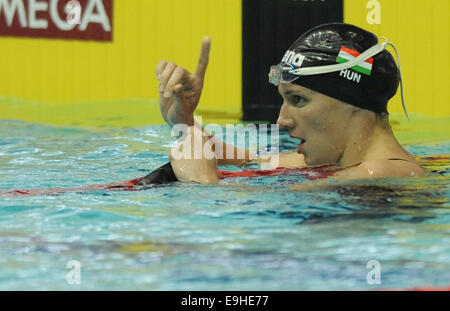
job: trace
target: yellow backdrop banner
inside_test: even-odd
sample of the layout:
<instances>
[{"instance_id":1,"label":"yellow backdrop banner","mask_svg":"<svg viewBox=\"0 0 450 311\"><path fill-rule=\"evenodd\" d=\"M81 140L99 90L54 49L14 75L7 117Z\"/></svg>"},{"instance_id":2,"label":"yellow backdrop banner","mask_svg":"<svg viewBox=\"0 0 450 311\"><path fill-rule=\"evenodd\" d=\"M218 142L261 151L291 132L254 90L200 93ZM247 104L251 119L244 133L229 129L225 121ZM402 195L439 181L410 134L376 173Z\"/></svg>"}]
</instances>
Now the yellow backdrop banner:
<instances>
[{"instance_id":1,"label":"yellow backdrop banner","mask_svg":"<svg viewBox=\"0 0 450 311\"><path fill-rule=\"evenodd\" d=\"M113 11L113 42L105 42L31 38L0 37L0 119L17 119L61 125L82 125L93 126L106 123L135 126L163 122L157 103L158 94L155 67L160 58L175 62L191 71L195 70L203 36L207 35L212 38L212 48L205 88L198 110L207 117L238 120L241 116L242 50L241 0L115 0ZM5 18L4 14L0 14L0 18Z\"/></svg>"}]
</instances>

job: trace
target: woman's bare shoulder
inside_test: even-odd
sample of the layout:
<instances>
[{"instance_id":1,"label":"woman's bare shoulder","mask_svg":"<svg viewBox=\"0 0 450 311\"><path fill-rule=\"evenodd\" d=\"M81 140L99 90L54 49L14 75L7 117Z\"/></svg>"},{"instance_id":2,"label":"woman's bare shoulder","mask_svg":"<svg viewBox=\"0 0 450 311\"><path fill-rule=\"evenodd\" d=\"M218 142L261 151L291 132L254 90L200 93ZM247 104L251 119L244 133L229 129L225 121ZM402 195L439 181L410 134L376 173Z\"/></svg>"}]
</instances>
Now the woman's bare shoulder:
<instances>
[{"instance_id":1,"label":"woman's bare shoulder","mask_svg":"<svg viewBox=\"0 0 450 311\"><path fill-rule=\"evenodd\" d=\"M332 175L327 178L308 183L297 184L290 187L291 190L300 191L307 191L330 187L337 187L343 185L347 182L351 183L359 179L364 180L376 178L403 177L419 177L424 175L423 169L416 163L408 161L396 161L385 159L381 159L379 160L374 160L366 161L356 166L341 170Z\"/></svg>"},{"instance_id":2,"label":"woman's bare shoulder","mask_svg":"<svg viewBox=\"0 0 450 311\"><path fill-rule=\"evenodd\" d=\"M424 175L424 171L417 163L409 161L401 160L379 159L375 160L369 160L364 162L357 166L340 171L333 175L333 177L345 179L376 178L399 177L419 177Z\"/></svg>"}]
</instances>

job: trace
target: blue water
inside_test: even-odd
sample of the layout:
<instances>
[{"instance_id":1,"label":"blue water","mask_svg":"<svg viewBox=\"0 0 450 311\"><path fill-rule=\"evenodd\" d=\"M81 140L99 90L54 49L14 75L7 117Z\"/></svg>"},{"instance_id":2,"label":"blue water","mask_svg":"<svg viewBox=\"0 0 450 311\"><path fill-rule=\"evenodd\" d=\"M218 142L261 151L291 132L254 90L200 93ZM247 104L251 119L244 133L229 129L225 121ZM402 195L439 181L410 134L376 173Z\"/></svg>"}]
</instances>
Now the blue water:
<instances>
[{"instance_id":1,"label":"blue water","mask_svg":"<svg viewBox=\"0 0 450 311\"><path fill-rule=\"evenodd\" d=\"M95 191L82 193L67 193L56 196L0 197L0 290L342 290L394 288L450 285L450 189L449 184L450 142L406 146L409 151L420 156L447 155L438 160L420 159L427 172L427 177L415 179L391 179L333 189L301 193L290 192L288 186L291 181L306 182L297 176L290 176L227 180L221 183L248 184L244 187L179 184L132 192ZM17 121L0 121L0 190L57 187L74 187L92 184L102 184L133 179L142 176L165 163L173 140L167 126L151 126L146 128L96 131L38 125ZM81 284L72 286L66 282L67 263L73 259L81 263ZM377 260L381 266L381 284L369 285L366 280L368 260ZM285 134L281 139L282 151L296 146Z\"/></svg>"}]
</instances>

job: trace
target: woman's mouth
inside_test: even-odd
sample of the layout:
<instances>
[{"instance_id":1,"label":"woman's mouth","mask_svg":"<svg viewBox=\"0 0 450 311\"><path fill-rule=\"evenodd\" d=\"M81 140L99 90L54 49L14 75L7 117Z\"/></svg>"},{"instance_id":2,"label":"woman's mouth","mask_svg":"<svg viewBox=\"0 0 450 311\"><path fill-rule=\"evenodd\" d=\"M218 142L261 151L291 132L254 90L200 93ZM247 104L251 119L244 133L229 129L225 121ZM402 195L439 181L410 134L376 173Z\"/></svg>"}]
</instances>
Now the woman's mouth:
<instances>
[{"instance_id":1,"label":"woman's mouth","mask_svg":"<svg viewBox=\"0 0 450 311\"><path fill-rule=\"evenodd\" d=\"M297 148L297 153L301 153L303 147L305 143L305 140L304 139L300 139L300 143Z\"/></svg>"}]
</instances>

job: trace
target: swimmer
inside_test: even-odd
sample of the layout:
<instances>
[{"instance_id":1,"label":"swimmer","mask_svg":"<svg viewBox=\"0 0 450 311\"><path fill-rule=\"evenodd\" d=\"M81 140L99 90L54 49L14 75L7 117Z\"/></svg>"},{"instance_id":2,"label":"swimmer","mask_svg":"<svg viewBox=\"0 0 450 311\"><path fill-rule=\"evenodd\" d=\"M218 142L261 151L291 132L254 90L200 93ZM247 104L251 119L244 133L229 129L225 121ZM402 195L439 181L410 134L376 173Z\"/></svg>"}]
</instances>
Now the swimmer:
<instances>
[{"instance_id":1,"label":"swimmer","mask_svg":"<svg viewBox=\"0 0 450 311\"><path fill-rule=\"evenodd\" d=\"M386 48L390 43L380 43L375 35L351 24L333 23L315 27L299 37L287 51L280 63L270 69L269 81L276 86L283 100L277 123L282 128L288 130L291 137L300 141L296 152L289 154L280 154L279 167L289 168L314 167L328 165L334 168L333 174L326 177L339 181L374 178L423 176L424 172L414 158L397 141L391 129L387 107L388 102L397 92L401 79L400 67ZM189 127L189 133L170 154L172 168L179 181L212 184L219 182L217 165L244 165L253 158L247 150L243 161L236 158L222 160L218 157L195 159L179 159L173 156L175 151L194 145L194 140L201 140L200 147L211 142L215 145L222 144L224 151L227 144L213 137L194 121L193 114L200 100L209 59L211 40L206 36L203 41L199 61L194 74L172 62L160 61L155 70L159 81L160 105L162 116L169 125L184 124ZM236 147L232 147L236 156L239 151ZM404 101L402 84L402 100L406 115ZM197 131L206 135L193 135ZM211 152L216 152L211 144Z\"/></svg>"}]
</instances>

